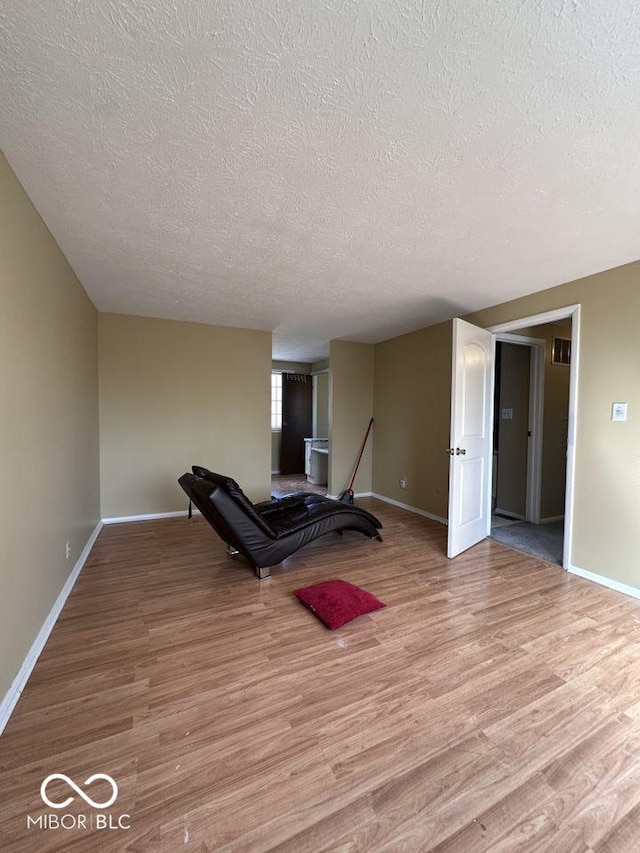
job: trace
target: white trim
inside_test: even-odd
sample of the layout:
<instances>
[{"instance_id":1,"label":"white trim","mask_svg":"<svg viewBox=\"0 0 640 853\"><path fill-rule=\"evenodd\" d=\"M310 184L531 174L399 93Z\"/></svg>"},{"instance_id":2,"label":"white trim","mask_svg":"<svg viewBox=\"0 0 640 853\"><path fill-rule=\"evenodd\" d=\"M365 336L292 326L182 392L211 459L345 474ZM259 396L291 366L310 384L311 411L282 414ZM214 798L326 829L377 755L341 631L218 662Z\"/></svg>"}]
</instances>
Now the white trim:
<instances>
[{"instance_id":1,"label":"white trim","mask_svg":"<svg viewBox=\"0 0 640 853\"><path fill-rule=\"evenodd\" d=\"M571 566L573 531L573 510L575 498L576 442L578 398L578 385L580 354L580 319L581 315L580 306L575 306L572 316L570 381L569 404L569 418L567 438L567 457L566 482L564 542L563 555L563 566Z\"/></svg>"},{"instance_id":2,"label":"white trim","mask_svg":"<svg viewBox=\"0 0 640 853\"><path fill-rule=\"evenodd\" d=\"M510 332L520 328L526 328L530 326L542 325L555 322L559 320L567 318L580 310L580 304L573 304L565 307L522 318L488 327L488 331L492 332L496 334L503 332Z\"/></svg>"},{"instance_id":3,"label":"white trim","mask_svg":"<svg viewBox=\"0 0 640 853\"><path fill-rule=\"evenodd\" d=\"M492 514L510 518L516 520L523 521L527 520L526 519L525 515L502 509L496 506Z\"/></svg>"},{"instance_id":4,"label":"white trim","mask_svg":"<svg viewBox=\"0 0 640 853\"><path fill-rule=\"evenodd\" d=\"M185 517L189 514L187 510L169 512L145 514L120 517L102 518L102 524L107 525L119 523L125 523L160 519L178 517ZM192 514L199 514L199 510L192 508Z\"/></svg>"},{"instance_id":5,"label":"white trim","mask_svg":"<svg viewBox=\"0 0 640 853\"><path fill-rule=\"evenodd\" d=\"M375 496L371 491L364 492L354 493L354 498L363 498ZM334 500L339 500L341 495L332 495L327 493L325 496Z\"/></svg>"},{"instance_id":6,"label":"white trim","mask_svg":"<svg viewBox=\"0 0 640 853\"><path fill-rule=\"evenodd\" d=\"M418 508L371 491L370 496L384 502L403 509L446 525L448 525L447 519L436 515L427 511Z\"/></svg>"},{"instance_id":7,"label":"white trim","mask_svg":"<svg viewBox=\"0 0 640 853\"><path fill-rule=\"evenodd\" d=\"M571 564L573 537L573 512L575 497L576 445L580 343L580 321L581 309L578 303L547 312L522 318L490 327L489 330L495 334L527 327L555 322L562 319L570 318L572 322L572 353L570 371L569 414L567 445L565 503L565 523L563 549L563 567L568 570Z\"/></svg>"},{"instance_id":8,"label":"white trim","mask_svg":"<svg viewBox=\"0 0 640 853\"><path fill-rule=\"evenodd\" d=\"M591 572L569 564L567 569L569 573L573 574L598 584L637 599L640 599L640 589L628 585L607 577L597 574Z\"/></svg>"},{"instance_id":9,"label":"white trim","mask_svg":"<svg viewBox=\"0 0 640 853\"><path fill-rule=\"evenodd\" d=\"M489 416L490 444L487 462L488 466L488 486L486 495L487 505L489 510L486 524L485 535L487 537L491 536L492 514L493 498L495 489L497 502L497 478L495 485L493 479L495 473L497 473L497 467L499 463L494 447L494 442L495 420L497 416L495 409L495 403L496 389L495 385L496 375L496 335L492 334L491 341L490 387L489 394ZM453 408L453 384L452 386L452 410Z\"/></svg>"},{"instance_id":10,"label":"white trim","mask_svg":"<svg viewBox=\"0 0 640 853\"><path fill-rule=\"evenodd\" d=\"M69 595L103 526L103 522L99 522L87 541L74 567L70 573L25 658L11 686L0 702L0 736L3 731L27 682Z\"/></svg>"},{"instance_id":11,"label":"white trim","mask_svg":"<svg viewBox=\"0 0 640 853\"><path fill-rule=\"evenodd\" d=\"M498 340L519 345L527 345L531 346L536 345L540 345L544 346L546 343L546 339L504 332L502 333L495 333Z\"/></svg>"},{"instance_id":12,"label":"white trim","mask_svg":"<svg viewBox=\"0 0 640 853\"><path fill-rule=\"evenodd\" d=\"M555 515L557 516L546 517L540 519L539 524L545 524L564 520L564 515Z\"/></svg>"}]
</instances>

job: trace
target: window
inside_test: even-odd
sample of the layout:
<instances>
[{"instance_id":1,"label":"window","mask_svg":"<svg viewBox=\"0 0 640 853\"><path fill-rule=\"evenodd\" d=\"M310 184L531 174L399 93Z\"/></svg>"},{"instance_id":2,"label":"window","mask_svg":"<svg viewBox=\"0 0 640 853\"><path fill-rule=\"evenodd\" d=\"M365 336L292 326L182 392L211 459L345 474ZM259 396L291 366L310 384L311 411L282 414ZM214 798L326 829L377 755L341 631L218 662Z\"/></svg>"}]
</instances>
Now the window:
<instances>
[{"instance_id":1,"label":"window","mask_svg":"<svg viewBox=\"0 0 640 853\"><path fill-rule=\"evenodd\" d=\"M271 430L281 430L282 424L282 373L272 373L271 394Z\"/></svg>"}]
</instances>

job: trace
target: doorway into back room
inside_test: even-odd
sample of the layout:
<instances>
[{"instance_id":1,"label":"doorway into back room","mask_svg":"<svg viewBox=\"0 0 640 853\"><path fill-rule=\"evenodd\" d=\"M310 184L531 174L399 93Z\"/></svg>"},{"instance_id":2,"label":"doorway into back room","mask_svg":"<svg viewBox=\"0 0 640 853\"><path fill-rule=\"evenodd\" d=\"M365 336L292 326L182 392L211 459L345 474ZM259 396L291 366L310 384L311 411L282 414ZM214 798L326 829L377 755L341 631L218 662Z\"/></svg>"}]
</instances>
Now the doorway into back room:
<instances>
[{"instance_id":1,"label":"doorway into back room","mask_svg":"<svg viewBox=\"0 0 640 853\"><path fill-rule=\"evenodd\" d=\"M569 410L571 317L560 321L532 326L496 340L492 509L491 536L506 545L559 565L563 564Z\"/></svg>"}]
</instances>

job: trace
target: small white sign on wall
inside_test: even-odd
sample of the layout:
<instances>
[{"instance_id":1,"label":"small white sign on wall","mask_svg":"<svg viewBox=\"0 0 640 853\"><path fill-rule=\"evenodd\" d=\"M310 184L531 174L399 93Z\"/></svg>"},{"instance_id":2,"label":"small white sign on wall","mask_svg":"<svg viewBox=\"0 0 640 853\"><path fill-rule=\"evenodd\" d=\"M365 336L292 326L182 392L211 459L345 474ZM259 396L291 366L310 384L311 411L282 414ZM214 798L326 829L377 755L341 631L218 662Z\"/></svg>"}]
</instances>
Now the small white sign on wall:
<instances>
[{"instance_id":1,"label":"small white sign on wall","mask_svg":"<svg viewBox=\"0 0 640 853\"><path fill-rule=\"evenodd\" d=\"M612 405L611 421L626 421L627 417L627 402L614 402Z\"/></svg>"}]
</instances>

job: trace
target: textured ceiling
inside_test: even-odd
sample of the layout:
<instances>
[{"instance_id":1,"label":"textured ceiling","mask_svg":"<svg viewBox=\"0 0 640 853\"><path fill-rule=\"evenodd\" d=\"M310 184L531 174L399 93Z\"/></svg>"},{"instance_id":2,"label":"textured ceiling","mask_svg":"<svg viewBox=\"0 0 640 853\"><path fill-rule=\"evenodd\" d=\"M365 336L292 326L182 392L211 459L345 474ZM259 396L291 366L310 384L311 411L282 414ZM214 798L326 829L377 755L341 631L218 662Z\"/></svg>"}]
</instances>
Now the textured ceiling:
<instances>
[{"instance_id":1,"label":"textured ceiling","mask_svg":"<svg viewBox=\"0 0 640 853\"><path fill-rule=\"evenodd\" d=\"M3 0L0 9L0 146L99 310L273 330L275 357L308 360L326 355L331 337L373 342L443 319L639 258L640 6L635 0L431 0L293 0Z\"/></svg>"}]
</instances>

